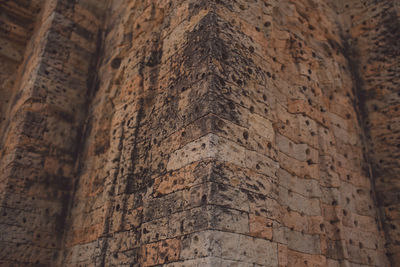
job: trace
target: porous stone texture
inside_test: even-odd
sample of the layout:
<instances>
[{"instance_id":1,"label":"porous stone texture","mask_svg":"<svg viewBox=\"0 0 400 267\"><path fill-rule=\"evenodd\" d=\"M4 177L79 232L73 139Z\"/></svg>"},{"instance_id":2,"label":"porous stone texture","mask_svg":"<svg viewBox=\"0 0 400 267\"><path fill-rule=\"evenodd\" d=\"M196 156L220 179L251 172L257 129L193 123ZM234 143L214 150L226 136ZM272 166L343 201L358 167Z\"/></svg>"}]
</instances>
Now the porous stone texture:
<instances>
[{"instance_id":1,"label":"porous stone texture","mask_svg":"<svg viewBox=\"0 0 400 267\"><path fill-rule=\"evenodd\" d=\"M0 266L280 266L396 266L400 260L400 186L398 178L400 172L399 17L399 1L346 0L112 0L27 0L9 1L1 0L0 71L1 120L0 203Z\"/></svg>"},{"instance_id":2,"label":"porous stone texture","mask_svg":"<svg viewBox=\"0 0 400 267\"><path fill-rule=\"evenodd\" d=\"M1 94L10 98L9 105L2 106L0 180L0 265L5 266L54 266L63 245L63 236L70 197L74 191L73 183L77 178L75 167L80 148L80 139L88 102L94 68L97 38L101 23L96 16L100 16L98 1L81 1L77 3L57 0L39 1L17 0L19 1L0 1L1 18L6 22L0 25L6 30L1 32L1 37L11 43L0 47L5 54L2 58L1 68L11 72L0 75L10 75L8 80L2 80ZM14 51L6 49L17 49L25 56L9 65L9 61L2 59L13 55ZM33 19L33 10L36 15Z\"/></svg>"},{"instance_id":3,"label":"porous stone texture","mask_svg":"<svg viewBox=\"0 0 400 267\"><path fill-rule=\"evenodd\" d=\"M348 1L342 7L343 11L351 18L346 17L347 34L350 40L345 44L347 56L351 63L355 89L360 106L359 110L365 132L363 137L368 151L366 158L369 164L377 199L384 221L383 227L385 231L387 252L392 265L398 265L400 261L400 179L400 62L399 56L400 50L400 33L399 29L400 1L364 1L361 6L357 1Z\"/></svg>"}]
</instances>

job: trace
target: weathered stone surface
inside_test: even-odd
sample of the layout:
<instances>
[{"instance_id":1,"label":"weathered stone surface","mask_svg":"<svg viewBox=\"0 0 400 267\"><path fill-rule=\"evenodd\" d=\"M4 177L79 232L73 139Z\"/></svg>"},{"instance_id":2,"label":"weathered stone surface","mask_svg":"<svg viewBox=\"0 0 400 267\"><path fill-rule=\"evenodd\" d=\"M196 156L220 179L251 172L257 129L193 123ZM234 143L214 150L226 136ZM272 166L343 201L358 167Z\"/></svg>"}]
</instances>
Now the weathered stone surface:
<instances>
[{"instance_id":1,"label":"weathered stone surface","mask_svg":"<svg viewBox=\"0 0 400 267\"><path fill-rule=\"evenodd\" d=\"M400 261L399 156L400 137L399 52L399 0L257 0L143 0L42 0L0 1L0 266L280 266L395 266Z\"/></svg>"}]
</instances>

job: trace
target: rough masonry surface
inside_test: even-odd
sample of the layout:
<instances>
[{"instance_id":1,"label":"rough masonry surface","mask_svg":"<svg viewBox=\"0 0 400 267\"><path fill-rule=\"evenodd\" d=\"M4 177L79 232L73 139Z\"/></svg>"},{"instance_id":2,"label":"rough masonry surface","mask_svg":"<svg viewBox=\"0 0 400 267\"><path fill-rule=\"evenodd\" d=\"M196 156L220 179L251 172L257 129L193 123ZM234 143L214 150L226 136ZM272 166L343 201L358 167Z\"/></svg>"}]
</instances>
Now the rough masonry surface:
<instances>
[{"instance_id":1,"label":"rough masonry surface","mask_svg":"<svg viewBox=\"0 0 400 267\"><path fill-rule=\"evenodd\" d=\"M0 0L0 266L166 266L170 267L207 266L322 266L399 266L400 255L400 0Z\"/></svg>"}]
</instances>

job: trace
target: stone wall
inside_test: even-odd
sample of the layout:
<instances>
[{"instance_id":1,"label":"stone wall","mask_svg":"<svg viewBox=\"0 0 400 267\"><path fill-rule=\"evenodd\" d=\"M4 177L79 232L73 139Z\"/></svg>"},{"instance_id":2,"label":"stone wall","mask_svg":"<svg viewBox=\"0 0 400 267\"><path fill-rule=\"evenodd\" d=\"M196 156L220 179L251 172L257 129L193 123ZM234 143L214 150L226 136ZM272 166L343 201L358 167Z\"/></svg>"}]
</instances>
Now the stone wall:
<instances>
[{"instance_id":1,"label":"stone wall","mask_svg":"<svg viewBox=\"0 0 400 267\"><path fill-rule=\"evenodd\" d=\"M0 92L13 98L8 111L3 111L1 161L0 265L89 266L383 266L395 265L398 255L398 173L398 99L398 8L395 1L236 0L146 0L140 1L46 0L36 18L36 26L20 53L25 55L13 64L22 71L7 68L0 74L19 82L1 87Z\"/></svg>"},{"instance_id":2,"label":"stone wall","mask_svg":"<svg viewBox=\"0 0 400 267\"><path fill-rule=\"evenodd\" d=\"M1 179L0 210L1 217L0 224L0 265L5 266L51 266L59 256L70 196L73 191L73 181L76 176L74 168L79 148L80 132L84 122L87 97L92 86L90 77L94 75L95 67L91 62L96 60L97 41L100 23L98 10L101 6L98 1L80 1L76 3L64 0L26 1L0 1L3 18L18 11L27 13L41 9L40 13L36 16L36 26L34 31L30 31L31 24L21 25L24 30L30 32L30 41L26 41L29 36L25 36L26 46L23 58L13 65L19 65L20 72L1 73L8 76L10 86L1 88L1 94L10 97L10 105L2 123L0 175ZM7 39L13 41L22 29L2 23L2 27L10 28ZM17 49L17 45L11 44L3 49L10 47ZM6 51L7 55L13 55L12 51ZM15 15L22 20L23 16Z\"/></svg>"},{"instance_id":3,"label":"stone wall","mask_svg":"<svg viewBox=\"0 0 400 267\"><path fill-rule=\"evenodd\" d=\"M0 69L0 113L1 129L7 124L7 110L10 105L10 101L15 93L17 91L12 89L18 87L18 84L15 84L18 76L18 69L23 61L27 44L34 30L35 20L37 14L40 10L41 6L39 1L2 1L1 6L2 10L0 20L0 54L1 58Z\"/></svg>"},{"instance_id":4,"label":"stone wall","mask_svg":"<svg viewBox=\"0 0 400 267\"><path fill-rule=\"evenodd\" d=\"M342 8L345 24L348 29L345 34L347 40L346 51L352 70L354 82L354 89L357 93L357 101L360 106L360 117L365 131L364 135L366 157L375 186L376 196L380 209L386 236L386 245L393 267L400 262L400 252L399 248L400 236L399 230L400 226L400 186L399 182L400 166L400 63L399 55L400 51L400 42L399 1L346 1Z\"/></svg>"}]
</instances>

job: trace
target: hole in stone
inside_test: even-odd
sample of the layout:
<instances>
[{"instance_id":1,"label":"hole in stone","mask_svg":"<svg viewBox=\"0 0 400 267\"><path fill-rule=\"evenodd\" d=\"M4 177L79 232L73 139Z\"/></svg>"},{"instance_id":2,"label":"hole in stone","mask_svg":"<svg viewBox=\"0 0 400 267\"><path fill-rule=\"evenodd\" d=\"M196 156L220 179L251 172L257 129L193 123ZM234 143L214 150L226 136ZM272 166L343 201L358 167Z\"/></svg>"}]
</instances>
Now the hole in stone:
<instances>
[{"instance_id":1,"label":"hole in stone","mask_svg":"<svg viewBox=\"0 0 400 267\"><path fill-rule=\"evenodd\" d=\"M121 59L119 58L114 58L111 62L111 66L114 70L115 69L119 68L121 63Z\"/></svg>"},{"instance_id":2,"label":"hole in stone","mask_svg":"<svg viewBox=\"0 0 400 267\"><path fill-rule=\"evenodd\" d=\"M201 201L204 205L207 201L207 195L203 195Z\"/></svg>"},{"instance_id":3,"label":"hole in stone","mask_svg":"<svg viewBox=\"0 0 400 267\"><path fill-rule=\"evenodd\" d=\"M243 137L245 140L249 140L248 139L249 136L247 131L243 132Z\"/></svg>"}]
</instances>

